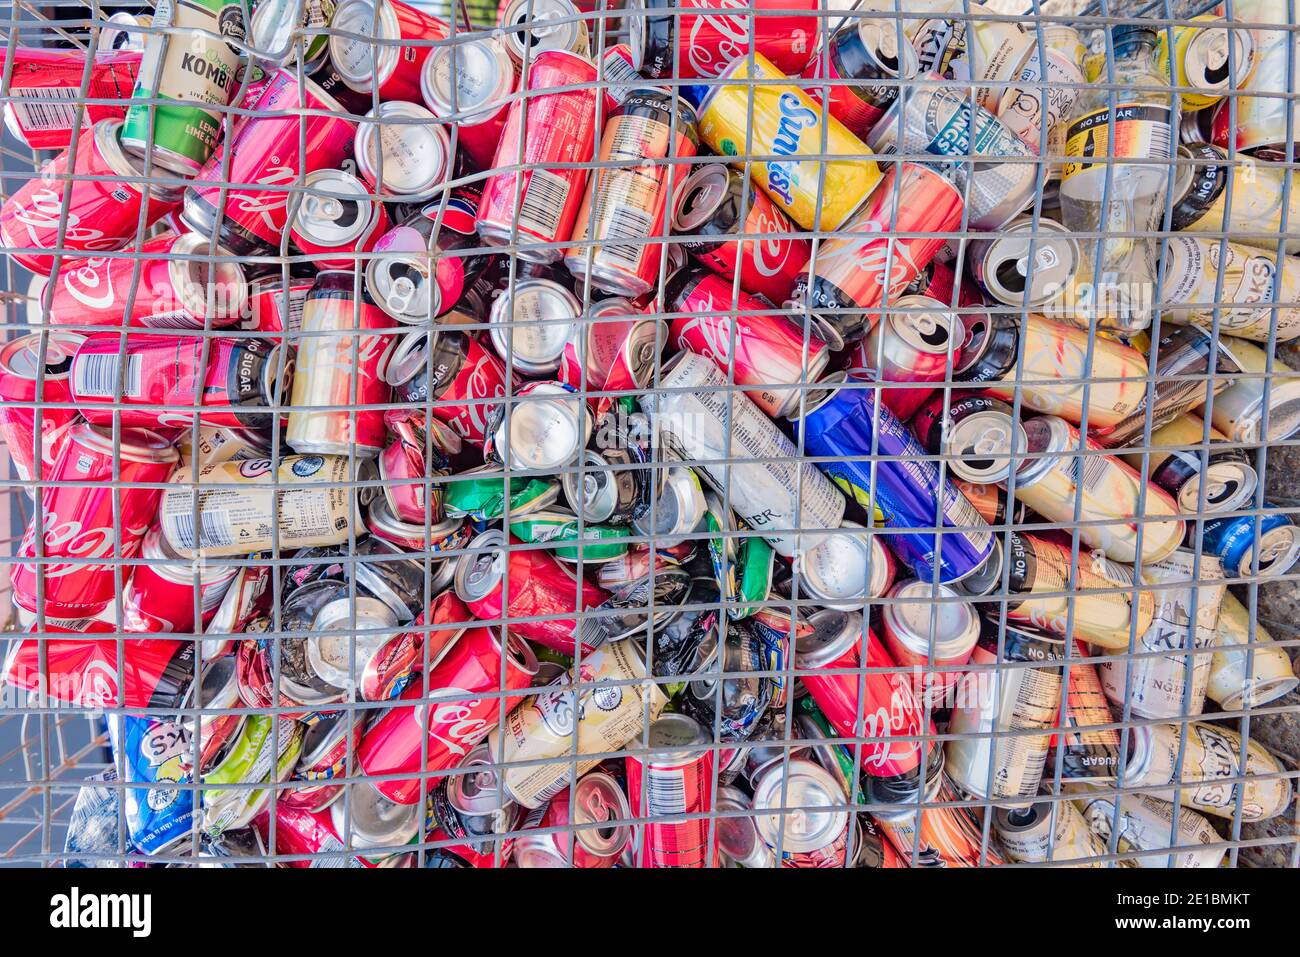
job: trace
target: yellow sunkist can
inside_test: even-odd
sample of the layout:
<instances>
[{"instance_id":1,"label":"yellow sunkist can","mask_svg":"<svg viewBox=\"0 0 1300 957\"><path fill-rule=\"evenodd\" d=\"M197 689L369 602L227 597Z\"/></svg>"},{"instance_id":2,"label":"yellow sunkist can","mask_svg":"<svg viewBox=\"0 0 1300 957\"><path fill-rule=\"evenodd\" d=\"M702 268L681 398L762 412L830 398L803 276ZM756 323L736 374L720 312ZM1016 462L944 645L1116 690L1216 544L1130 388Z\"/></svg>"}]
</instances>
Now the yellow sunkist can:
<instances>
[{"instance_id":1,"label":"yellow sunkist can","mask_svg":"<svg viewBox=\"0 0 1300 957\"><path fill-rule=\"evenodd\" d=\"M730 66L699 106L699 137L717 154L735 157L733 166L745 171L745 153L754 158L748 169L755 182L800 228L833 230L841 225L883 178L869 147L778 71L768 59L756 53L751 74L748 57L741 57ZM823 196L820 220L816 219L819 186ZM823 126L827 140L822 148ZM779 82L747 83L751 80ZM803 158L824 155L826 159Z\"/></svg>"}]
</instances>

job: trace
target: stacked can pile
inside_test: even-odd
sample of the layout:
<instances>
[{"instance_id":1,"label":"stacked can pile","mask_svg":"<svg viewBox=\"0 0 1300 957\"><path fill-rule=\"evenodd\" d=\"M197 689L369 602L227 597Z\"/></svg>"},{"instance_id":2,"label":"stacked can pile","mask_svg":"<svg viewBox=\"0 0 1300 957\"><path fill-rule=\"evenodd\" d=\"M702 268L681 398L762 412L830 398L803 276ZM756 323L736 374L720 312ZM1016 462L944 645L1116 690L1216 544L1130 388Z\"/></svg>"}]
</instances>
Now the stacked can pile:
<instances>
[{"instance_id":1,"label":"stacked can pile","mask_svg":"<svg viewBox=\"0 0 1300 957\"><path fill-rule=\"evenodd\" d=\"M3 251L32 273L30 328L0 350L0 430L35 513L10 567L20 635L4 661L3 681L61 709L104 709L114 768L81 788L68 832L69 863L176 863L190 857L297 866L594 867L1219 866L1245 823L1284 813L1296 771L1250 736L1250 717L1300 684L1286 650L1251 615L1256 582L1286 575L1300 555L1300 530L1262 488L1264 449L1300 432L1300 387L1273 348L1300 335L1300 270L1286 237L1300 211L1289 181L1285 71L1294 34L1240 25L1287 21L1282 0L1248 0L1167 26L1021 21L954 0L909 19L871 2L841 20L809 0L634 0L617 12L556 0L510 0L491 29L469 29L398 0L204 2L114 19L85 49L13 47L9 133L52 157L0 207Z\"/></svg>"}]
</instances>

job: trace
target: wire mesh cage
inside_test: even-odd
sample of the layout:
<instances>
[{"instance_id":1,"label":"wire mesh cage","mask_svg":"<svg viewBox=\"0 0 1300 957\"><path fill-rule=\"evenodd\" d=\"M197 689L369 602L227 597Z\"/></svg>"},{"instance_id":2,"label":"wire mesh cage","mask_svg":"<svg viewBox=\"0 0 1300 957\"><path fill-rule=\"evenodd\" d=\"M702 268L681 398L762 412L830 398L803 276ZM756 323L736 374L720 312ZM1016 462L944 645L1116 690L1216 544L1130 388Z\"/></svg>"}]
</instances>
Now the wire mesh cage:
<instances>
[{"instance_id":1,"label":"wire mesh cage","mask_svg":"<svg viewBox=\"0 0 1300 957\"><path fill-rule=\"evenodd\" d=\"M1297 867L1296 523L1300 287L1291 217L1298 11L1290 0L1069 4L919 0L516 0L495 4L357 0L100 4L11 4L3 26L5 343L0 351L0 429L7 445L4 706L0 713L0 861L36 866L831 867Z\"/></svg>"}]
</instances>

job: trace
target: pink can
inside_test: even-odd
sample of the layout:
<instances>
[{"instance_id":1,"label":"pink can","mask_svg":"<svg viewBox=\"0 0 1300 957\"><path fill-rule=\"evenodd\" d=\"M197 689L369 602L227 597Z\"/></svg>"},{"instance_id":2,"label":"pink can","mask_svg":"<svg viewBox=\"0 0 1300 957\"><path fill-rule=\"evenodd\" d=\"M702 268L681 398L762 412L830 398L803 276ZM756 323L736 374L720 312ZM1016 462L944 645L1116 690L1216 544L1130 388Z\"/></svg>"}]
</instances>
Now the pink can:
<instances>
[{"instance_id":1,"label":"pink can","mask_svg":"<svg viewBox=\"0 0 1300 957\"><path fill-rule=\"evenodd\" d=\"M44 578L44 613L65 618L90 617L104 610L115 598L115 565L94 563L94 559L130 559L138 553L145 535L157 517L163 488L110 487L115 477L122 483L166 483L178 460L178 453L162 436L142 430L122 429L116 450L111 430L82 423L73 429L49 479L55 484L43 488L41 501L43 558L36 562L35 522L29 527L17 553L23 561L13 566L12 579L15 603L32 612L39 611L38 584ZM114 476L115 460L121 472Z\"/></svg>"},{"instance_id":2,"label":"pink can","mask_svg":"<svg viewBox=\"0 0 1300 957\"><path fill-rule=\"evenodd\" d=\"M298 79L290 70L281 69L272 78L253 108L260 114L243 118L232 134L227 181L223 175L226 150L224 143L214 152L185 193L182 220L205 237L217 232L223 245L240 256L278 250L287 228L291 187L300 186L303 175L315 170L340 167L350 152L357 131L343 107L311 80L303 80L300 90ZM225 194L223 207L220 185L224 180L234 184ZM303 115L303 110L322 112L326 115Z\"/></svg>"},{"instance_id":3,"label":"pink can","mask_svg":"<svg viewBox=\"0 0 1300 957\"><path fill-rule=\"evenodd\" d=\"M51 252L23 252L25 246L41 250L62 250L66 254L102 252L120 249L133 239L142 226L148 227L180 205L181 188L168 188L129 181L145 175L139 160L124 153L119 140L121 121L104 120L95 125L91 134L81 136L75 155L69 148L45 165L37 176L26 181L0 208L0 239L13 259L36 274L47 275L52 271L55 257ZM59 227L65 205L68 211L62 232ZM72 180L60 179L70 173Z\"/></svg>"},{"instance_id":4,"label":"pink can","mask_svg":"<svg viewBox=\"0 0 1300 957\"><path fill-rule=\"evenodd\" d=\"M504 171L491 176L485 184L477 218L478 235L489 245L510 245L517 221L520 258L536 262L552 262L561 259L565 250L559 245L536 250L531 244L564 244L571 239L589 172L581 168L543 168L553 163L578 164L593 162L596 139L596 106L598 93L594 88L564 89L575 85L593 83L597 77L596 65L586 57L564 50L544 50L533 57L525 88L533 94L513 102L491 166ZM527 168L515 171L521 162Z\"/></svg>"},{"instance_id":5,"label":"pink can","mask_svg":"<svg viewBox=\"0 0 1300 957\"><path fill-rule=\"evenodd\" d=\"M427 739L426 771L441 771L457 764L497 726L500 716L512 709L523 696L506 696L503 709L499 691L518 691L530 686L539 664L528 644L509 637L503 649L499 628L478 625L467 629L427 675L428 701L414 705L391 707L365 731L358 750L358 761L365 775L419 774L421 749ZM405 778L374 781L374 785L387 799L400 804L418 803L422 796L422 778ZM424 681L415 680L400 697L404 700L424 699ZM502 655L506 657L505 688L501 687Z\"/></svg>"}]
</instances>

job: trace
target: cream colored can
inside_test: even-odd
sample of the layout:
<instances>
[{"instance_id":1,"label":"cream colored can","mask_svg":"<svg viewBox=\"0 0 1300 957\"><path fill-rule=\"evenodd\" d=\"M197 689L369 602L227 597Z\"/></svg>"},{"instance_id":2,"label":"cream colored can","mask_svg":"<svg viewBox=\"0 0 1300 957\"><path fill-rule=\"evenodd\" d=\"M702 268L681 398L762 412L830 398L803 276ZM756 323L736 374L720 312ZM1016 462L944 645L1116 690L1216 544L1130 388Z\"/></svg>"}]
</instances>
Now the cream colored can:
<instances>
[{"instance_id":1,"label":"cream colored can","mask_svg":"<svg viewBox=\"0 0 1300 957\"><path fill-rule=\"evenodd\" d=\"M1123 460L1138 472L1144 471L1149 482L1173 495L1183 513L1193 514L1202 509L1207 513L1228 512L1248 507L1258 485L1258 475L1245 451L1231 446L1227 437L1212 427L1209 431L1208 449L1203 459L1202 447L1206 436L1204 420L1191 413L1185 413L1151 432L1150 453L1132 453L1122 456Z\"/></svg>"},{"instance_id":2,"label":"cream colored can","mask_svg":"<svg viewBox=\"0 0 1300 957\"><path fill-rule=\"evenodd\" d=\"M1161 561L1179 547L1185 534L1185 523L1178 517L1178 506L1170 495L1149 483L1133 469L1089 438L1083 455L1078 429L1058 416L1040 416L1024 422L1029 452L1038 456L1025 460L1015 477L1014 497L1052 522L1074 523L1076 498L1080 499L1079 539L1116 561L1130 563L1138 559L1138 528L1142 527L1141 553L1142 563ZM1106 524L1086 524L1101 521Z\"/></svg>"},{"instance_id":3,"label":"cream colored can","mask_svg":"<svg viewBox=\"0 0 1300 957\"><path fill-rule=\"evenodd\" d=\"M358 490L345 486L353 479L347 456L292 456L281 458L278 474L269 459L231 460L201 467L197 472L198 488L193 487L195 473L191 466L177 470L161 499L160 524L167 543L180 555L214 557L246 555L272 549L277 514L280 550L337 545L348 541L350 533L364 534L364 528L354 513ZM373 473L373 465L358 464L357 480L363 481Z\"/></svg>"},{"instance_id":4,"label":"cream colored can","mask_svg":"<svg viewBox=\"0 0 1300 957\"><path fill-rule=\"evenodd\" d=\"M1165 315L1170 321L1212 328L1216 311L1213 304L1219 302L1226 304L1218 309L1220 333L1261 342L1269 340L1274 303L1278 303L1276 331L1277 341L1290 341L1300 336L1300 258L1284 256L1280 265L1273 253L1237 243L1196 237L1175 235L1168 238L1161 299L1167 307ZM1216 286L1220 272L1223 278L1221 290L1216 298Z\"/></svg>"},{"instance_id":5,"label":"cream colored can","mask_svg":"<svg viewBox=\"0 0 1300 957\"><path fill-rule=\"evenodd\" d=\"M1150 626L1138 636L1135 651L1142 656L1133 660L1103 661L1098 668L1103 691L1118 710L1128 701L1133 714L1148 718L1167 718L1202 714L1211 669L1212 647L1216 640L1219 612L1226 590L1221 562L1212 555L1201 554L1198 576L1194 574L1196 552L1181 548L1160 562L1143 565L1143 581L1155 587L1156 614ZM1195 600L1195 623L1190 617Z\"/></svg>"},{"instance_id":6,"label":"cream colored can","mask_svg":"<svg viewBox=\"0 0 1300 957\"><path fill-rule=\"evenodd\" d=\"M1192 722L1186 725L1188 733L1182 755L1181 776L1178 761L1183 726L1175 724L1134 727L1130 733L1130 754L1122 782L1124 787L1140 787L1178 783L1180 787L1155 792L1153 796L1166 800L1176 800L1183 805L1214 816L1234 818L1240 795L1242 821L1263 821L1282 813L1291 801L1291 785L1285 777L1260 777L1283 774L1285 770L1277 759L1255 740L1247 741L1245 773L1240 766L1242 739L1236 731L1215 724Z\"/></svg>"},{"instance_id":7,"label":"cream colored can","mask_svg":"<svg viewBox=\"0 0 1300 957\"><path fill-rule=\"evenodd\" d=\"M1212 411L1213 427L1236 443L1253 443L1261 441L1266 397L1268 413L1268 442L1279 442L1292 437L1300 430L1300 374L1275 356L1269 369L1267 351L1256 344L1242 339L1228 339L1224 340L1248 377L1237 378L1230 387L1215 396ZM1196 410L1204 418L1205 405Z\"/></svg>"},{"instance_id":8,"label":"cream colored can","mask_svg":"<svg viewBox=\"0 0 1300 957\"><path fill-rule=\"evenodd\" d=\"M1106 865L1099 858L1107 852L1105 846L1090 829L1083 815L1072 801L1044 801L1022 808L998 808L995 814L994 828L1000 843L1010 860L1019 863L1053 863L1085 868L1098 868Z\"/></svg>"},{"instance_id":9,"label":"cream colored can","mask_svg":"<svg viewBox=\"0 0 1300 957\"><path fill-rule=\"evenodd\" d=\"M540 807L570 784L571 763L563 761L519 767L518 762L564 757L572 754L576 716L578 756L618 750L642 732L648 723L656 720L668 701L658 684L610 684L646 678L646 667L635 639L626 639L604 645L585 657L579 674L562 675L549 689L528 698L508 714L503 724L491 733L488 744L492 755L501 753L507 766L502 784L516 802L528 808ZM578 760L574 776L579 778L600 763L597 759ZM565 687L579 682L595 686L576 692Z\"/></svg>"},{"instance_id":10,"label":"cream colored can","mask_svg":"<svg viewBox=\"0 0 1300 957\"><path fill-rule=\"evenodd\" d=\"M1271 702L1295 689L1300 683L1290 658L1285 650L1273 643L1273 638L1260 622L1255 622L1252 642L1248 609L1228 591L1223 599L1217 624L1215 647L1206 694L1226 711L1236 711L1247 707L1254 708Z\"/></svg>"},{"instance_id":11,"label":"cream colored can","mask_svg":"<svg viewBox=\"0 0 1300 957\"><path fill-rule=\"evenodd\" d=\"M1205 817L1191 809L1180 809L1177 834L1173 830L1174 807L1170 803L1144 794L1125 794L1118 797L1118 835L1116 849L1121 854L1143 851L1158 851L1173 847L1186 848L1172 853L1174 868L1218 868L1226 852L1221 839ZM1075 800L1090 828L1107 848L1116 814L1116 799L1115 795L1095 796L1088 794ZM1121 864L1143 868L1168 868L1171 855L1154 853L1122 859Z\"/></svg>"}]
</instances>

